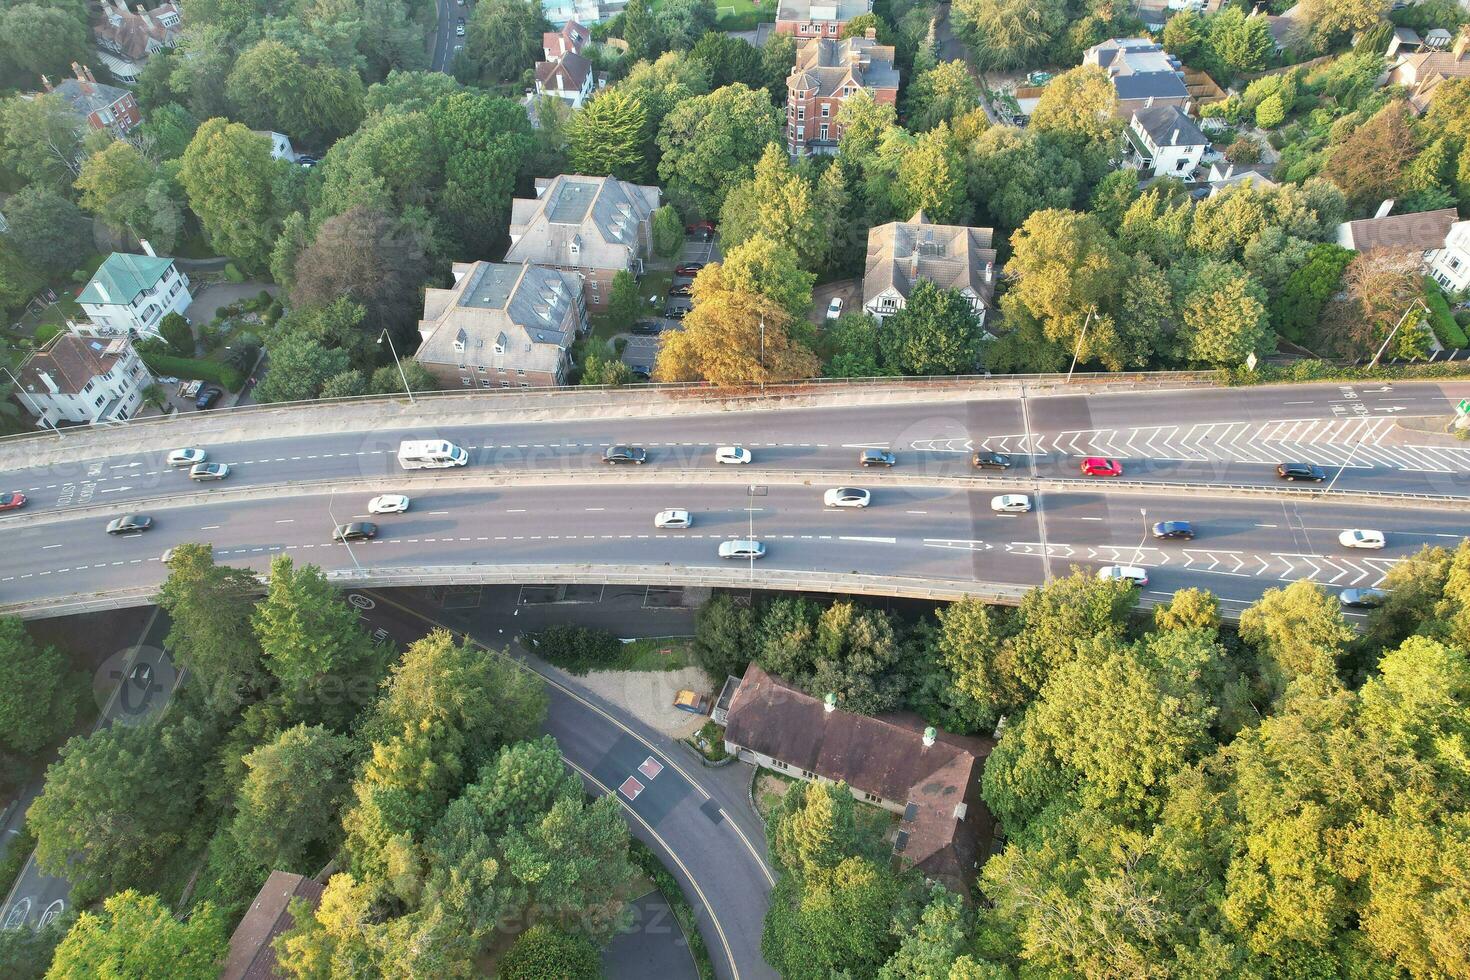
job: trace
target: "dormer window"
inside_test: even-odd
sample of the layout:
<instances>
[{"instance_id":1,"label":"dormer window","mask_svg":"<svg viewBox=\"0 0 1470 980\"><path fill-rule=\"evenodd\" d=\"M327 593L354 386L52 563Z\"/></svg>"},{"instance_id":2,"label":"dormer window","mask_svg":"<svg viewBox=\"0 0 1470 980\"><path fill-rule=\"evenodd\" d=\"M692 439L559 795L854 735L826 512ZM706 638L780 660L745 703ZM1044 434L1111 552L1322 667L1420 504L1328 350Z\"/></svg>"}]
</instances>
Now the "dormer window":
<instances>
[{"instance_id":1,"label":"dormer window","mask_svg":"<svg viewBox=\"0 0 1470 980\"><path fill-rule=\"evenodd\" d=\"M457 333L453 345L455 352L464 352L466 348L468 338L465 330L462 327Z\"/></svg>"},{"instance_id":2,"label":"dormer window","mask_svg":"<svg viewBox=\"0 0 1470 980\"><path fill-rule=\"evenodd\" d=\"M494 350L497 355L502 355L506 352L507 338L505 333L503 332L498 334L495 344Z\"/></svg>"}]
</instances>

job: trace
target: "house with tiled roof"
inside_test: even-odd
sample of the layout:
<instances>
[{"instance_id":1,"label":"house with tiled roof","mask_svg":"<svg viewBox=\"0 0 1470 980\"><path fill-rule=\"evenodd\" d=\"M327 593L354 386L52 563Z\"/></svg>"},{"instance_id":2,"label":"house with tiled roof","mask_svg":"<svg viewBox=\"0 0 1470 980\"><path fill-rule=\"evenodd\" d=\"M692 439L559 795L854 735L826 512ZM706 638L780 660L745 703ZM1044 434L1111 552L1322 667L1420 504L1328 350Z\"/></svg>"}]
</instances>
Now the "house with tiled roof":
<instances>
[{"instance_id":1,"label":"house with tiled roof","mask_svg":"<svg viewBox=\"0 0 1470 980\"><path fill-rule=\"evenodd\" d=\"M434 375L441 388L498 388L564 385L570 366L570 345L589 326L579 278L574 273L528 264L478 262L453 264L454 286L447 289L426 289L424 315L419 323L420 345L413 358Z\"/></svg>"},{"instance_id":2,"label":"house with tiled roof","mask_svg":"<svg viewBox=\"0 0 1470 980\"><path fill-rule=\"evenodd\" d=\"M793 35L798 38L840 38L847 23L860 15L872 12L872 0L778 0L775 32Z\"/></svg>"},{"instance_id":3,"label":"house with tiled roof","mask_svg":"<svg viewBox=\"0 0 1470 980\"><path fill-rule=\"evenodd\" d=\"M1124 133L1126 140L1123 164L1159 176L1173 176L1187 179L1199 167L1210 142L1195 123L1182 109L1174 105L1157 105L1134 110Z\"/></svg>"},{"instance_id":4,"label":"house with tiled roof","mask_svg":"<svg viewBox=\"0 0 1470 980\"><path fill-rule=\"evenodd\" d=\"M1410 103L1416 112L1423 112L1434 98L1436 90L1447 80L1470 77L1470 32L1461 32L1448 51L1426 47L1399 55L1389 71L1389 81L1393 84L1402 85L1408 90Z\"/></svg>"},{"instance_id":5,"label":"house with tiled roof","mask_svg":"<svg viewBox=\"0 0 1470 980\"><path fill-rule=\"evenodd\" d=\"M1383 202L1374 217L1340 223L1336 231L1336 242L1344 248L1362 252L1385 250L1400 253L1418 253L1426 266L1433 262L1439 250L1443 248L1447 236L1459 217L1456 208L1448 208L1394 215L1390 213L1394 201Z\"/></svg>"},{"instance_id":6,"label":"house with tiled roof","mask_svg":"<svg viewBox=\"0 0 1470 980\"><path fill-rule=\"evenodd\" d=\"M594 311L605 309L610 298L612 278L621 270L640 277L646 260L652 256L652 215L660 203L660 189L601 176L561 175L534 180L536 198L513 200L509 232L511 244L504 257L505 263L543 266L574 273L581 279L587 309Z\"/></svg>"},{"instance_id":7,"label":"house with tiled roof","mask_svg":"<svg viewBox=\"0 0 1470 980\"><path fill-rule=\"evenodd\" d=\"M591 39L590 31L575 20L569 20L560 31L543 33L543 48L545 59L535 64L535 89L537 95L553 95L564 100L573 108L580 108L596 89L604 88L606 81L605 73L595 72L591 61L581 53Z\"/></svg>"},{"instance_id":8,"label":"house with tiled roof","mask_svg":"<svg viewBox=\"0 0 1470 980\"><path fill-rule=\"evenodd\" d=\"M864 310L880 321L904 308L912 288L919 280L928 280L943 288L956 290L968 300L982 326L994 297L996 252L992 246L993 230L989 228L932 224L921 210L906 222L892 222L869 230L863 289Z\"/></svg>"},{"instance_id":9,"label":"house with tiled roof","mask_svg":"<svg viewBox=\"0 0 1470 980\"><path fill-rule=\"evenodd\" d=\"M909 715L864 716L837 709L834 697L818 700L751 664L727 700L725 750L745 762L803 780L846 784L856 798L901 816L892 846L897 860L918 870L927 877L963 893L974 881L977 864L986 853L995 825L980 796L980 777L994 741L945 734Z\"/></svg>"},{"instance_id":10,"label":"house with tiled roof","mask_svg":"<svg viewBox=\"0 0 1470 980\"><path fill-rule=\"evenodd\" d=\"M1114 38L1091 47L1084 52L1083 63L1105 68L1114 86L1118 101L1116 112L1121 119L1128 120L1136 110L1159 105L1186 107L1190 99L1181 62L1174 56L1166 52L1161 45L1147 38Z\"/></svg>"},{"instance_id":11,"label":"house with tiled roof","mask_svg":"<svg viewBox=\"0 0 1470 980\"><path fill-rule=\"evenodd\" d=\"M320 902L325 886L301 875L278 871L272 871L231 936L228 953L219 980L276 980L279 976L273 942L278 936L294 927L295 923L289 908L292 899L301 898L314 909Z\"/></svg>"},{"instance_id":12,"label":"house with tiled roof","mask_svg":"<svg viewBox=\"0 0 1470 980\"><path fill-rule=\"evenodd\" d=\"M133 417L143 406L143 391L155 382L127 337L105 338L87 337L72 333L62 333L27 359L18 371L17 401L45 428L64 422L83 424L123 421Z\"/></svg>"},{"instance_id":13,"label":"house with tiled roof","mask_svg":"<svg viewBox=\"0 0 1470 980\"><path fill-rule=\"evenodd\" d=\"M188 277L178 269L174 259L157 256L146 239L141 244L147 254L112 253L101 265L78 296L78 302L97 332L124 334L131 331L141 336L159 336L159 323L168 313L176 312L182 315L192 302Z\"/></svg>"},{"instance_id":14,"label":"house with tiled roof","mask_svg":"<svg viewBox=\"0 0 1470 980\"><path fill-rule=\"evenodd\" d=\"M96 82L89 68L73 62L71 66L75 76L53 85L47 76L41 75L44 90L59 97L68 104L77 117L79 126L85 126L92 130L108 130L121 139L142 121L141 111L132 92L117 87Z\"/></svg>"},{"instance_id":15,"label":"house with tiled roof","mask_svg":"<svg viewBox=\"0 0 1470 980\"><path fill-rule=\"evenodd\" d=\"M133 10L129 10L126 0L100 0L100 17L93 22L92 30L101 60L118 80L130 84L136 82L148 60L153 54L176 45L181 32L181 17L178 5L168 0L151 9L139 4Z\"/></svg>"},{"instance_id":16,"label":"house with tiled roof","mask_svg":"<svg viewBox=\"0 0 1470 980\"><path fill-rule=\"evenodd\" d=\"M788 94L786 126L789 152L794 157L835 153L842 133L836 118L843 102L859 90L866 90L877 103L892 105L896 103L900 75L894 64L894 47L877 44L875 30L870 27L862 38L810 38L797 40L796 60L787 80Z\"/></svg>"}]
</instances>

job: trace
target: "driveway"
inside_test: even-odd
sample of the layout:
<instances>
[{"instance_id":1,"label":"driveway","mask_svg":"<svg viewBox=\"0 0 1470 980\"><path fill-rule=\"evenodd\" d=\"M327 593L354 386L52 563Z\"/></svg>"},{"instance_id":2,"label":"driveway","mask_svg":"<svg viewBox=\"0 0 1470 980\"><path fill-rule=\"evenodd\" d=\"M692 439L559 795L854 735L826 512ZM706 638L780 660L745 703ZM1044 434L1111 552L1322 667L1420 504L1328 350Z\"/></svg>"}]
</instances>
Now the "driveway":
<instances>
[{"instance_id":1,"label":"driveway","mask_svg":"<svg viewBox=\"0 0 1470 980\"><path fill-rule=\"evenodd\" d=\"M818 326L824 325L826 321L825 317L828 306L833 297L841 297L843 301L842 313L847 314L862 311L862 282L857 279L847 279L818 285L813 288L813 306L808 318Z\"/></svg>"},{"instance_id":2,"label":"driveway","mask_svg":"<svg viewBox=\"0 0 1470 980\"><path fill-rule=\"evenodd\" d=\"M263 289L273 296L280 296L280 286L262 282L248 281L239 284L227 282L208 285L194 293L194 300L185 311L185 315L193 324L200 325L211 323L219 309L246 299L254 299Z\"/></svg>"}]
</instances>

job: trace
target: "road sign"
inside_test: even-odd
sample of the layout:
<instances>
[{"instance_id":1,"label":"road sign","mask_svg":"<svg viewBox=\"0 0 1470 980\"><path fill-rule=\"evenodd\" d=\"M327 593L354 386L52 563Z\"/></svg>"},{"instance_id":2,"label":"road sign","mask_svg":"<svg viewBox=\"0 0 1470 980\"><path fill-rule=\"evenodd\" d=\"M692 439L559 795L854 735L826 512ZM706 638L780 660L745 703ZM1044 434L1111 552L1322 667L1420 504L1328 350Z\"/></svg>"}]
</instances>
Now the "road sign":
<instances>
[{"instance_id":1,"label":"road sign","mask_svg":"<svg viewBox=\"0 0 1470 980\"><path fill-rule=\"evenodd\" d=\"M1457 413L1461 415L1470 415L1470 399L1462 399L1457 406Z\"/></svg>"},{"instance_id":2,"label":"road sign","mask_svg":"<svg viewBox=\"0 0 1470 980\"><path fill-rule=\"evenodd\" d=\"M1258 360L1254 352L1248 353L1245 363L1248 369L1254 371L1257 365Z\"/></svg>"}]
</instances>

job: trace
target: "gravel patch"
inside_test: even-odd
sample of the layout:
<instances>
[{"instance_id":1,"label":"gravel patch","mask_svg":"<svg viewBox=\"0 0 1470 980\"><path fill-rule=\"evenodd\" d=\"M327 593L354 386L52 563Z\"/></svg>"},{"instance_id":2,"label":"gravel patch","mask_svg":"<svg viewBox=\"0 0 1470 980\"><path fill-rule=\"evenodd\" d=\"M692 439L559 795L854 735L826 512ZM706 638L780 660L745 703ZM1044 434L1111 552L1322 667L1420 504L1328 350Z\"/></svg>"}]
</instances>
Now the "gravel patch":
<instances>
[{"instance_id":1,"label":"gravel patch","mask_svg":"<svg viewBox=\"0 0 1470 980\"><path fill-rule=\"evenodd\" d=\"M706 719L672 707L672 703L678 691L685 688L710 694L708 679L701 668L689 667L677 670L654 672L598 671L576 678L577 682L602 698L628 712L649 726L670 737L682 738L699 729Z\"/></svg>"}]
</instances>

